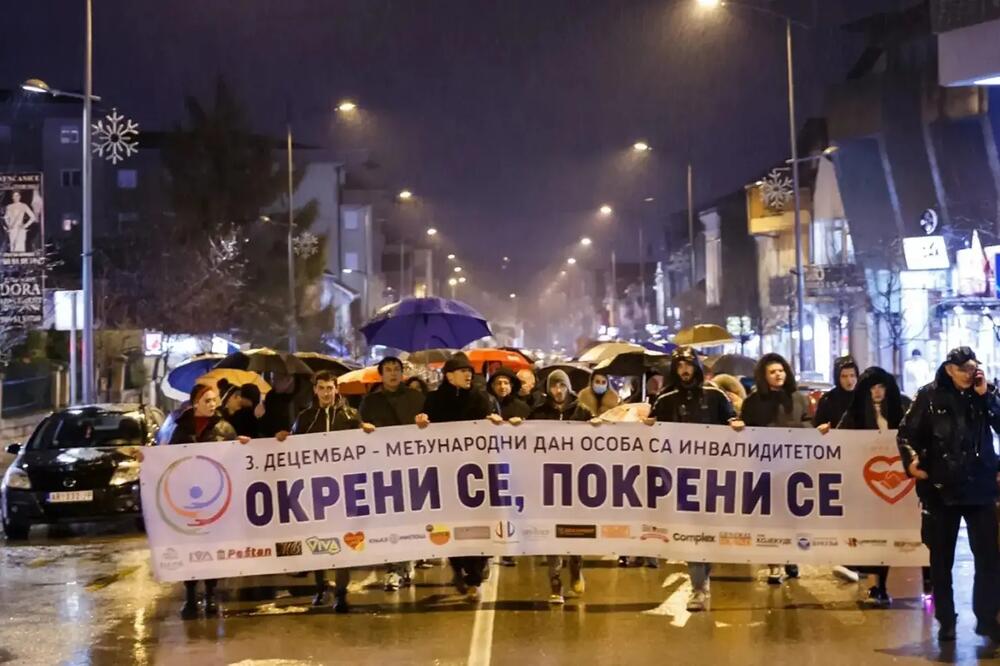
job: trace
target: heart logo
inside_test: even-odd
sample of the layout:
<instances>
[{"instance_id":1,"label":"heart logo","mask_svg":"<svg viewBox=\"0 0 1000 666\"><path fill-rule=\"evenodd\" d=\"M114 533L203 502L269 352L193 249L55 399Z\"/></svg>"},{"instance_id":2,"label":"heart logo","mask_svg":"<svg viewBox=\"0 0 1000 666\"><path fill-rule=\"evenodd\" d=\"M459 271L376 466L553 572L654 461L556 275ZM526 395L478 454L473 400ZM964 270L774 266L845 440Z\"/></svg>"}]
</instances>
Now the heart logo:
<instances>
[{"instance_id":1,"label":"heart logo","mask_svg":"<svg viewBox=\"0 0 1000 666\"><path fill-rule=\"evenodd\" d=\"M364 532L361 531L357 532L349 532L344 535L344 543L353 550L358 551L363 551L365 544L365 537Z\"/></svg>"},{"instance_id":2,"label":"heart logo","mask_svg":"<svg viewBox=\"0 0 1000 666\"><path fill-rule=\"evenodd\" d=\"M894 504L900 501L912 491L915 486L915 479L908 477L903 469L900 456L891 457L883 456L877 456L870 459L865 465L863 473L866 484L879 498L890 504Z\"/></svg>"}]
</instances>

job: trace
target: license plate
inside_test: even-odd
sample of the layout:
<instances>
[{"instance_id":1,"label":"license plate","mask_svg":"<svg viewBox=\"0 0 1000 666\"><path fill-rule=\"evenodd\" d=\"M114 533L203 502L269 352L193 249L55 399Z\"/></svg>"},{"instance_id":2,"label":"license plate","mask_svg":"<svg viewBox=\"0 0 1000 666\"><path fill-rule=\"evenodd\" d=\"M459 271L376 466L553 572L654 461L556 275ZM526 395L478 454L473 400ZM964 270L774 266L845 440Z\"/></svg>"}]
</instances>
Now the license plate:
<instances>
[{"instance_id":1,"label":"license plate","mask_svg":"<svg viewBox=\"0 0 1000 666\"><path fill-rule=\"evenodd\" d=\"M48 501L52 503L93 502L93 490L86 490L84 491L53 492L48 494Z\"/></svg>"}]
</instances>

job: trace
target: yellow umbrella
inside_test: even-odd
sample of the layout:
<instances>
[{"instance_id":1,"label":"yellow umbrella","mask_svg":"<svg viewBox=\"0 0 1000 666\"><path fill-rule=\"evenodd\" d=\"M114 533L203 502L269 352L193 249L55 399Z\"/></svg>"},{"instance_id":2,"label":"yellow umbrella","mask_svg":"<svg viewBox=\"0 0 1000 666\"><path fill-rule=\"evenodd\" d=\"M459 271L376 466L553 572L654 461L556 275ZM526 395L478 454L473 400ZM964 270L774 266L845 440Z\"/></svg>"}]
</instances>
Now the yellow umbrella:
<instances>
[{"instance_id":1,"label":"yellow umbrella","mask_svg":"<svg viewBox=\"0 0 1000 666\"><path fill-rule=\"evenodd\" d=\"M699 324L692 327L679 331L675 336L673 342L680 346L715 346L736 341L726 329L718 325L710 324Z\"/></svg>"},{"instance_id":2,"label":"yellow umbrella","mask_svg":"<svg viewBox=\"0 0 1000 666\"><path fill-rule=\"evenodd\" d=\"M255 384L260 390L262 397L270 391L271 387L258 373L250 371L227 368L216 368L203 375L196 380L196 383L211 386L217 386L218 382L223 379L227 380L231 385L238 387L244 384Z\"/></svg>"},{"instance_id":3,"label":"yellow umbrella","mask_svg":"<svg viewBox=\"0 0 1000 666\"><path fill-rule=\"evenodd\" d=\"M596 364L606 360L612 359L623 353L635 352L642 353L646 351L644 348L637 344L619 341L600 343L592 347L579 356L578 361L583 363Z\"/></svg>"}]
</instances>

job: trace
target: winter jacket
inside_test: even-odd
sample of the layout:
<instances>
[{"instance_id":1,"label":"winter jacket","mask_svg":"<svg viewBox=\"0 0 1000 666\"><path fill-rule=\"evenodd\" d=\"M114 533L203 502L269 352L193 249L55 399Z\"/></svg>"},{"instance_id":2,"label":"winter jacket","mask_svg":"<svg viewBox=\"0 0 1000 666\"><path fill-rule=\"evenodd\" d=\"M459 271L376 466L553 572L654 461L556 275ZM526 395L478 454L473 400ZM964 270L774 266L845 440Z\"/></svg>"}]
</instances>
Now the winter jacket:
<instances>
[{"instance_id":1,"label":"winter jacket","mask_svg":"<svg viewBox=\"0 0 1000 666\"><path fill-rule=\"evenodd\" d=\"M805 395L797 391L793 393L755 390L743 403L741 418L747 426L793 428L806 427L810 426L808 400Z\"/></svg>"},{"instance_id":2,"label":"winter jacket","mask_svg":"<svg viewBox=\"0 0 1000 666\"><path fill-rule=\"evenodd\" d=\"M432 423L467 421L484 419L493 412L491 401L488 395L484 392L472 389L461 389L453 385L445 378L437 389L428 395L424 407L424 411Z\"/></svg>"},{"instance_id":3,"label":"winter jacket","mask_svg":"<svg viewBox=\"0 0 1000 666\"><path fill-rule=\"evenodd\" d=\"M232 441L238 438L236 430L221 414L217 413L213 416L200 434L196 432L194 408L188 408L178 417L168 444L183 444L203 442L211 442Z\"/></svg>"},{"instance_id":4,"label":"winter jacket","mask_svg":"<svg viewBox=\"0 0 1000 666\"><path fill-rule=\"evenodd\" d=\"M417 415L424 411L425 395L418 390L401 385L396 391L387 391L384 387L379 391L366 395L360 404L360 414L363 420L378 427L386 427L400 425L413 425Z\"/></svg>"},{"instance_id":5,"label":"winter jacket","mask_svg":"<svg viewBox=\"0 0 1000 666\"><path fill-rule=\"evenodd\" d=\"M540 406L531 412L529 419L534 420L584 421L594 418L594 414L585 406L581 404L573 394L568 394L566 401L561 405L557 405L550 397Z\"/></svg>"},{"instance_id":6,"label":"winter jacket","mask_svg":"<svg viewBox=\"0 0 1000 666\"><path fill-rule=\"evenodd\" d=\"M693 351L683 349L672 355L667 388L658 395L653 405L652 414L659 422L690 423L724 425L736 418L735 411L727 395L715 385L705 382L703 368L700 360ZM681 361L689 363L695 367L694 379L686 386L681 380L678 373L678 366Z\"/></svg>"},{"instance_id":7,"label":"winter jacket","mask_svg":"<svg viewBox=\"0 0 1000 666\"><path fill-rule=\"evenodd\" d=\"M599 396L593 391L592 387L588 386L581 391L578 396L579 403L588 408L595 416L599 416L611 409L619 405L621 401L618 393L609 387L603 395Z\"/></svg>"},{"instance_id":8,"label":"winter jacket","mask_svg":"<svg viewBox=\"0 0 1000 666\"><path fill-rule=\"evenodd\" d=\"M494 413L499 414L503 419L508 420L512 418L527 419L532 409L524 399L519 396L522 383L511 369L502 366L494 372L487 385L487 390L492 400ZM494 382L499 377L507 378L511 386L511 393L502 398L495 393Z\"/></svg>"},{"instance_id":9,"label":"winter jacket","mask_svg":"<svg viewBox=\"0 0 1000 666\"><path fill-rule=\"evenodd\" d=\"M993 432L1000 432L1000 402L994 386L982 397L972 389L961 391L957 389L942 364L939 368L934 382L920 389L913 403L902 419L897 436L897 443L907 475L914 456L919 456L919 467L929 475L928 481L918 481L917 487L921 500L951 505L989 505L995 503L998 493L997 483L998 459L993 444Z\"/></svg>"},{"instance_id":10,"label":"winter jacket","mask_svg":"<svg viewBox=\"0 0 1000 666\"><path fill-rule=\"evenodd\" d=\"M239 435L253 438L257 438L261 437L261 428L253 408L241 408L231 415L227 419Z\"/></svg>"},{"instance_id":11,"label":"winter jacket","mask_svg":"<svg viewBox=\"0 0 1000 666\"><path fill-rule=\"evenodd\" d=\"M361 428L361 419L357 411L340 399L329 407L323 408L316 406L310 407L300 412L291 428L291 433L295 435L328 432Z\"/></svg>"},{"instance_id":12,"label":"winter jacket","mask_svg":"<svg viewBox=\"0 0 1000 666\"><path fill-rule=\"evenodd\" d=\"M838 429L877 430L878 426L874 403L871 398L871 387L882 383L887 392L880 408L889 430L897 429L904 414L910 404L909 399L902 395L894 377L882 368L874 367L868 369L861 375L851 403L836 426Z\"/></svg>"},{"instance_id":13,"label":"winter jacket","mask_svg":"<svg viewBox=\"0 0 1000 666\"><path fill-rule=\"evenodd\" d=\"M823 424L829 424L833 427L837 427L846 411L850 406L857 391L845 391L840 384L840 373L846 368L853 368L860 373L852 357L846 356L837 359L834 364L833 375L835 387L823 394L818 402L817 409L812 419L812 426L817 427Z\"/></svg>"}]
</instances>

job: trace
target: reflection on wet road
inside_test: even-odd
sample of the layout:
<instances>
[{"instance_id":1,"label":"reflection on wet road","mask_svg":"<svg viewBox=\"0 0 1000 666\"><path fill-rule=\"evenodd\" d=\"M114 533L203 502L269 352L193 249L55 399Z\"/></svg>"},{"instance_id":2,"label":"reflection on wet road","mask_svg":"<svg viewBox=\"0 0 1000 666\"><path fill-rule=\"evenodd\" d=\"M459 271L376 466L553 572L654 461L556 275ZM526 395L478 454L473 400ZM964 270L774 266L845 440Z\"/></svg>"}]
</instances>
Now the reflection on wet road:
<instances>
[{"instance_id":1,"label":"reflection on wet road","mask_svg":"<svg viewBox=\"0 0 1000 666\"><path fill-rule=\"evenodd\" d=\"M895 569L889 581L895 604L885 611L866 606L862 587L834 580L828 568L803 567L802 578L774 588L767 585L759 572L746 566L719 566L712 582L712 612L690 614L685 607L690 584L684 565L664 562L660 568L617 568L615 560L586 560L586 593L561 607L549 607L547 570L540 558L520 558L514 568L495 567L478 606L455 595L445 563L417 572L416 585L396 592L384 592L379 570L354 570L351 588L352 613L344 615L310 607L312 577L262 577L222 581L223 617L183 622L178 615L183 588L176 584L160 585L151 579L145 537L109 526L73 532L35 531L28 543L0 545L0 664L217 664L266 665L369 663L410 664L650 664L799 663L804 664L961 663L993 659L995 649L972 633L973 619L968 609L972 564L965 546L955 570L962 615L959 641L953 648L938 648L932 614L920 599L920 570Z\"/></svg>"}]
</instances>

